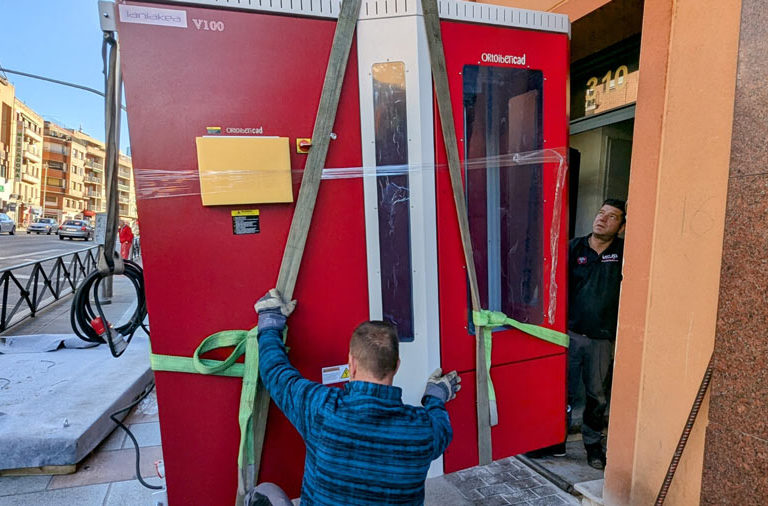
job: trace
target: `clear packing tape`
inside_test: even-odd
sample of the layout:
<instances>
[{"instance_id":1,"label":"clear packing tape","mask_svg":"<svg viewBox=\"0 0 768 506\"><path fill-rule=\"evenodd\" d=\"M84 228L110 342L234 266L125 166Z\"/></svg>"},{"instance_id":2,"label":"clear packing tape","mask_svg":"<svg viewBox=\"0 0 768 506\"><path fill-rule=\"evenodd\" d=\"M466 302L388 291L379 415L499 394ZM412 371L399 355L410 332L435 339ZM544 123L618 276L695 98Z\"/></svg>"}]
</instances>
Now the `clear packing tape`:
<instances>
[{"instance_id":1,"label":"clear packing tape","mask_svg":"<svg viewBox=\"0 0 768 506\"><path fill-rule=\"evenodd\" d=\"M541 228L549 230L550 262L550 273L548 287L549 305L543 310L549 324L554 325L557 303L557 287L556 276L564 194L568 164L566 148L548 149L468 159L462 160L469 210L472 214L472 197L475 192L482 197L487 189L488 178L493 177L505 187L514 186L517 177L524 172L523 183L528 183L535 189L535 184L543 189L544 182L555 185L553 211L550 224ZM167 169L134 167L137 200L180 197L201 196L199 169ZM401 185L403 178L398 176L422 176L426 173L448 173L447 164L404 164L368 167L323 168L322 179L327 181L338 180L376 178L394 185ZM264 177L273 177L276 170L229 170L225 167L219 168L207 169L207 177L215 177L218 183L213 192L229 193L234 189L242 190L244 184L250 184L263 173ZM291 184L296 188L300 186L303 170L291 169L290 174ZM532 193L528 201L528 205L539 205ZM519 197L521 192L514 190L507 200ZM397 198L403 200L403 191L396 191ZM487 183L479 185L473 182L478 179Z\"/></svg>"}]
</instances>

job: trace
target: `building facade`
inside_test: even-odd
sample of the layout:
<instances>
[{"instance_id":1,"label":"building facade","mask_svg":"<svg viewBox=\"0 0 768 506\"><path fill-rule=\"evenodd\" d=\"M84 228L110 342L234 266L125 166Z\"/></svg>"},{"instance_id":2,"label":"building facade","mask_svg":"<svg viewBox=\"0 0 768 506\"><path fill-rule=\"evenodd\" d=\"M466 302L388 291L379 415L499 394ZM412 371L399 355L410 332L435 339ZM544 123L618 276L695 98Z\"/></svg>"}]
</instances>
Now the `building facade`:
<instances>
[{"instance_id":1,"label":"building facade","mask_svg":"<svg viewBox=\"0 0 768 506\"><path fill-rule=\"evenodd\" d=\"M133 171L131 158L121 153L119 156L118 169L118 196L120 221L132 222L136 220L138 215L136 207L135 190L133 175Z\"/></svg>"},{"instance_id":2,"label":"building facade","mask_svg":"<svg viewBox=\"0 0 768 506\"><path fill-rule=\"evenodd\" d=\"M0 212L10 213L10 197L13 192L13 168L15 136L15 122L13 113L15 98L15 87L7 80L0 75Z\"/></svg>"},{"instance_id":3,"label":"building facade","mask_svg":"<svg viewBox=\"0 0 768 506\"><path fill-rule=\"evenodd\" d=\"M83 215L87 217L93 217L97 213L106 212L105 187L105 147L103 142L99 141L80 131L74 131L72 135L81 140L86 145L85 162L85 173L84 178L85 190L84 195L86 199L85 209L83 211Z\"/></svg>"},{"instance_id":4,"label":"building facade","mask_svg":"<svg viewBox=\"0 0 768 506\"><path fill-rule=\"evenodd\" d=\"M18 227L25 227L32 221L41 216L42 178L43 166L42 162L44 121L42 117L17 98L14 103L15 109L15 121L16 125L15 140L13 193L11 197L11 202L16 204L16 211L15 216Z\"/></svg>"},{"instance_id":5,"label":"building facade","mask_svg":"<svg viewBox=\"0 0 768 506\"><path fill-rule=\"evenodd\" d=\"M98 213L106 211L106 156L104 143L80 131L68 129L46 121L45 126L44 170L46 183L43 189L43 211L45 216L54 218L58 220L92 218ZM127 155L119 154L118 188L120 219L131 222L137 219L131 159Z\"/></svg>"}]
</instances>

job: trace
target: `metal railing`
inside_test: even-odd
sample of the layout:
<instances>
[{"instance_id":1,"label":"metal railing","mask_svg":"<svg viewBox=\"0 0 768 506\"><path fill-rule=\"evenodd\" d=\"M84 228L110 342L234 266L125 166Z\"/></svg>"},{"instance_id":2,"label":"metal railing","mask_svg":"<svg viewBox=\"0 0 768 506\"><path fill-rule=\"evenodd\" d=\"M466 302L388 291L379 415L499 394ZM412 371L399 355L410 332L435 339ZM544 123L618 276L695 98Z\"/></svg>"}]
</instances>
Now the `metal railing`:
<instances>
[{"instance_id":1,"label":"metal railing","mask_svg":"<svg viewBox=\"0 0 768 506\"><path fill-rule=\"evenodd\" d=\"M29 317L34 317L39 310L74 292L80 281L97 268L97 257L98 245L59 255L0 269L0 333Z\"/></svg>"}]
</instances>

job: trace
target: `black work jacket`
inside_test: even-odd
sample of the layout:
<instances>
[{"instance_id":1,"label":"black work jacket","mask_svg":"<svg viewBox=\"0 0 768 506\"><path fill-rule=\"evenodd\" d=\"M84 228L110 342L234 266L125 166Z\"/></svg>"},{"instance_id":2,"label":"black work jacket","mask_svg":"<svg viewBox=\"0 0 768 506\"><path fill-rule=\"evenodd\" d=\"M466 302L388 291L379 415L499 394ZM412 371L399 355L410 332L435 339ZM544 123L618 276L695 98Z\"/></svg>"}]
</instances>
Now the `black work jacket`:
<instances>
[{"instance_id":1,"label":"black work jacket","mask_svg":"<svg viewBox=\"0 0 768 506\"><path fill-rule=\"evenodd\" d=\"M617 319L620 286L622 278L623 250L624 244L623 239L616 237L608 248L600 254L591 249L588 241L590 235L572 239L569 244L568 329L595 339L605 339L614 340L616 335Z\"/></svg>"}]
</instances>

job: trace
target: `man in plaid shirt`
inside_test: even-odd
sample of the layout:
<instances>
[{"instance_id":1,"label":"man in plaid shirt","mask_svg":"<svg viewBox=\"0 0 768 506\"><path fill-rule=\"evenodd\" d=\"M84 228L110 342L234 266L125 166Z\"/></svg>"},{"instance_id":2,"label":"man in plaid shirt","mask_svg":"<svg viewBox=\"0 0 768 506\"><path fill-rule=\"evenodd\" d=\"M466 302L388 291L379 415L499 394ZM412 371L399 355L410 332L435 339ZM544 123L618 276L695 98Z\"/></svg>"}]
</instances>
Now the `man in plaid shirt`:
<instances>
[{"instance_id":1,"label":"man in plaid shirt","mask_svg":"<svg viewBox=\"0 0 768 506\"><path fill-rule=\"evenodd\" d=\"M281 337L287 316L293 311L296 301L286 302L274 288L255 305L259 316L259 368L261 377L273 400L302 436L307 449L301 497L301 506L352 504L422 504L424 500L424 484L431 461L441 456L453 437L445 403L454 398L460 387L460 379L455 371L444 376L439 369L429 377L421 407L402 404L402 389L391 385L399 364L397 332L392 324L380 321L363 322L352 334L349 353L350 381L344 389L330 388L303 378L290 363ZM273 496L272 504L279 504Z\"/></svg>"}]
</instances>

